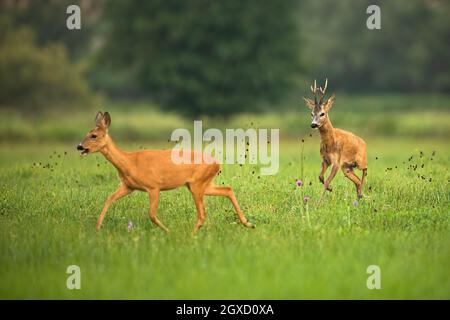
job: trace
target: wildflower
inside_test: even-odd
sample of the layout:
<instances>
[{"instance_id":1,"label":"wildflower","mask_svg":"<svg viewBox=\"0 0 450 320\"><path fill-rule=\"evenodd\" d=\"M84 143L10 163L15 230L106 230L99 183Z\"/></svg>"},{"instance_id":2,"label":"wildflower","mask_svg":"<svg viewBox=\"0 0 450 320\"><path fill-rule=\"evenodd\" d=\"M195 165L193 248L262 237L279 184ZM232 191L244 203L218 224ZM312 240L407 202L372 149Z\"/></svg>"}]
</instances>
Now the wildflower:
<instances>
[{"instance_id":1,"label":"wildflower","mask_svg":"<svg viewBox=\"0 0 450 320\"><path fill-rule=\"evenodd\" d=\"M358 201L356 200L354 200L353 205L356 206L358 205Z\"/></svg>"},{"instance_id":2,"label":"wildflower","mask_svg":"<svg viewBox=\"0 0 450 320\"><path fill-rule=\"evenodd\" d=\"M128 231L131 231L134 227L134 225L132 221L130 220L128 223L127 227Z\"/></svg>"},{"instance_id":3,"label":"wildflower","mask_svg":"<svg viewBox=\"0 0 450 320\"><path fill-rule=\"evenodd\" d=\"M305 204L306 203L311 199L310 196L306 196L308 195L304 196L303 201L304 199Z\"/></svg>"},{"instance_id":4,"label":"wildflower","mask_svg":"<svg viewBox=\"0 0 450 320\"><path fill-rule=\"evenodd\" d=\"M296 184L299 188L300 187L303 185L303 181L299 179L296 180Z\"/></svg>"}]
</instances>

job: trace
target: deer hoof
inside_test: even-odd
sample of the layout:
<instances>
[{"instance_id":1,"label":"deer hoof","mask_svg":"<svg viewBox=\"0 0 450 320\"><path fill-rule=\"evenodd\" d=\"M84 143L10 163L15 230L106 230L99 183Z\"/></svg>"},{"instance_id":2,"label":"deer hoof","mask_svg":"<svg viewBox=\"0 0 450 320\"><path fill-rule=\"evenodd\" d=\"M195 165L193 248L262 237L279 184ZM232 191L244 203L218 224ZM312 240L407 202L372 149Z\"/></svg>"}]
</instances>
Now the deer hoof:
<instances>
[{"instance_id":1,"label":"deer hoof","mask_svg":"<svg viewBox=\"0 0 450 320\"><path fill-rule=\"evenodd\" d=\"M244 225L248 228L256 228L254 227L256 226L251 223L247 221L247 222L244 223Z\"/></svg>"}]
</instances>

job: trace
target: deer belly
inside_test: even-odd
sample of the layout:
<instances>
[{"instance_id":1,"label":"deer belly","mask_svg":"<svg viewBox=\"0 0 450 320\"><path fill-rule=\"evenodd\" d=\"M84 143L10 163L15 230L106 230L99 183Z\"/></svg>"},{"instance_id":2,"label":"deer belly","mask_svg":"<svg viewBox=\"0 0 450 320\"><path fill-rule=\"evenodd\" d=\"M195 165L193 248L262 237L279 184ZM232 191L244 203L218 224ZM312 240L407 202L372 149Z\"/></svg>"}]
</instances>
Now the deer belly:
<instances>
[{"instance_id":1,"label":"deer belly","mask_svg":"<svg viewBox=\"0 0 450 320\"><path fill-rule=\"evenodd\" d=\"M122 182L127 185L130 189L135 190L145 191L146 190L146 186L143 182L136 178L131 176L123 176L122 174L121 178Z\"/></svg>"},{"instance_id":2,"label":"deer belly","mask_svg":"<svg viewBox=\"0 0 450 320\"><path fill-rule=\"evenodd\" d=\"M324 162L325 162L329 165L331 165L335 163L338 163L339 156L337 154L333 154L327 153L329 154L322 154L322 158Z\"/></svg>"},{"instance_id":3,"label":"deer belly","mask_svg":"<svg viewBox=\"0 0 450 320\"><path fill-rule=\"evenodd\" d=\"M348 168L355 168L357 165L356 161L345 161L341 164Z\"/></svg>"}]
</instances>

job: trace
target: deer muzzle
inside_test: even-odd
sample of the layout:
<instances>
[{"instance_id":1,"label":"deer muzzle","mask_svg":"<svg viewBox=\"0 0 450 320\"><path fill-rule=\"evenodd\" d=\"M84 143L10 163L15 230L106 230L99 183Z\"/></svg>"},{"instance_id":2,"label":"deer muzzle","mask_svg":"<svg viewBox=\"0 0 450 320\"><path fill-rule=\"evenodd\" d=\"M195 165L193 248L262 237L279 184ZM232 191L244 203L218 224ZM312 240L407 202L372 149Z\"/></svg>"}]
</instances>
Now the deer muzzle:
<instances>
[{"instance_id":1,"label":"deer muzzle","mask_svg":"<svg viewBox=\"0 0 450 320\"><path fill-rule=\"evenodd\" d=\"M77 150L81 151L81 155L87 155L89 151L89 149L88 148L84 148L81 143L77 145Z\"/></svg>"}]
</instances>

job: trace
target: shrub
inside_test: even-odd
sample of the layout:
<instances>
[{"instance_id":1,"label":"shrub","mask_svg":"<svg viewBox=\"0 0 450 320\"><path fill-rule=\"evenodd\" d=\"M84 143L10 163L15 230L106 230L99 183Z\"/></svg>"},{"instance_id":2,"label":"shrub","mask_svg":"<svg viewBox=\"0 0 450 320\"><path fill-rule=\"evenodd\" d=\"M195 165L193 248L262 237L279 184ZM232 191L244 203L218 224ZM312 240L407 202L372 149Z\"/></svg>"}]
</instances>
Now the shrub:
<instances>
[{"instance_id":1,"label":"shrub","mask_svg":"<svg viewBox=\"0 0 450 320\"><path fill-rule=\"evenodd\" d=\"M2 19L0 26L1 31L0 38L0 107L12 107L25 110L33 110L59 106L76 105L82 107L92 105L93 98L84 79L82 65L71 63L64 46L60 44L49 44L39 48L35 42L33 32L29 28L23 27L14 30L8 20Z\"/></svg>"}]
</instances>

